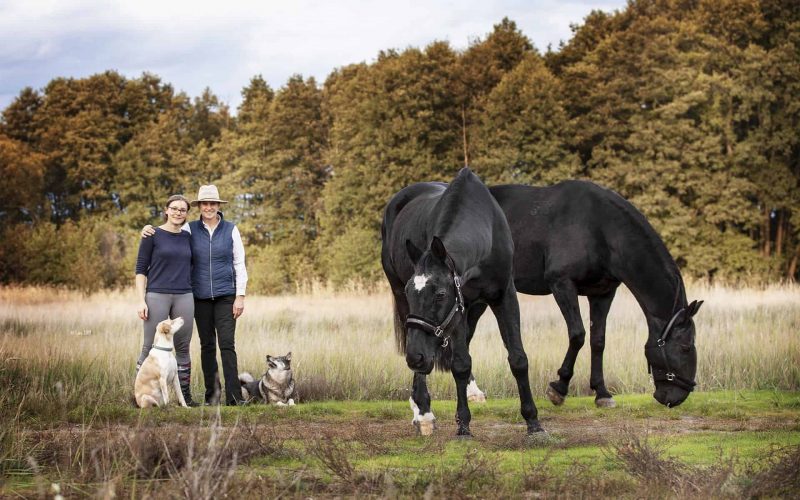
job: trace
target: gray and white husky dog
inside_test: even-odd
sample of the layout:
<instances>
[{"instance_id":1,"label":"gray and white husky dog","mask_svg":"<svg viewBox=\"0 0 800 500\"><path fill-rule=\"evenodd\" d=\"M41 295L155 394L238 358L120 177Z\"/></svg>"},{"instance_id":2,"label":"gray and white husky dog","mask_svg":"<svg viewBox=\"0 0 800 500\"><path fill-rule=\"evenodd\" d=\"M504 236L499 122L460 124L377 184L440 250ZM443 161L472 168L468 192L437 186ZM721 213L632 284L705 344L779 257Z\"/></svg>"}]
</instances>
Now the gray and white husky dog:
<instances>
[{"instance_id":1,"label":"gray and white husky dog","mask_svg":"<svg viewBox=\"0 0 800 500\"><path fill-rule=\"evenodd\" d=\"M267 404L274 404L278 406L291 406L296 405L293 398L295 385L291 369L291 351L284 356L266 356L267 369L260 379L256 380L253 376L246 372L240 373L239 378L242 388L242 394L244 402L261 402Z\"/></svg>"}]
</instances>

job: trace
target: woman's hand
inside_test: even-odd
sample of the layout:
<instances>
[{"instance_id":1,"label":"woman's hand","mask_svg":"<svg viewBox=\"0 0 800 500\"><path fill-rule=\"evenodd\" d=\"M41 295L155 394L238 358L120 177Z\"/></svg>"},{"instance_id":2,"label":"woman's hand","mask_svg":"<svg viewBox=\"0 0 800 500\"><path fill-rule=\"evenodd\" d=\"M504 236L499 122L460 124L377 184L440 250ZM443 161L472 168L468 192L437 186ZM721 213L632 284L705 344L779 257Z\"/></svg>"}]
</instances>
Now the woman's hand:
<instances>
[{"instance_id":1,"label":"woman's hand","mask_svg":"<svg viewBox=\"0 0 800 500\"><path fill-rule=\"evenodd\" d=\"M149 225L144 226L141 232L141 236L142 238L146 238L155 234L155 230L152 225L147 224Z\"/></svg>"},{"instance_id":2,"label":"woman's hand","mask_svg":"<svg viewBox=\"0 0 800 500\"><path fill-rule=\"evenodd\" d=\"M140 319L143 320L147 320L148 318L148 307L146 303L147 302L142 301L137 309L137 313Z\"/></svg>"},{"instance_id":3,"label":"woman's hand","mask_svg":"<svg viewBox=\"0 0 800 500\"><path fill-rule=\"evenodd\" d=\"M233 318L236 319L242 315L244 308L244 296L238 295L235 299L233 306Z\"/></svg>"}]
</instances>

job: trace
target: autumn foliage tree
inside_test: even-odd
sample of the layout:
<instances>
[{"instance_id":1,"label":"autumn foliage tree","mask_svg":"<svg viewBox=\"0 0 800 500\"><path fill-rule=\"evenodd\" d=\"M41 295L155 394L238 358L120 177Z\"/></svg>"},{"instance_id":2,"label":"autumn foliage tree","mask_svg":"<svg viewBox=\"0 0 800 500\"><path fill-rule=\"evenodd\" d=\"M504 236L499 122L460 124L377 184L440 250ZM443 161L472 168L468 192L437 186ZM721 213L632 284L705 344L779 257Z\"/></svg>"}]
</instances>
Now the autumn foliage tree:
<instances>
[{"instance_id":1,"label":"autumn foliage tree","mask_svg":"<svg viewBox=\"0 0 800 500\"><path fill-rule=\"evenodd\" d=\"M686 275L709 280L749 281L794 280L800 276L800 9L790 0L632 0L620 12L593 12L572 27L572 38L541 53L511 19L505 18L461 51L444 41L378 53L373 61L336 68L323 82L295 75L275 91L257 74L242 90L243 101L234 115L209 89L192 99L150 73L132 79L111 71L84 78L56 78L40 90L24 88L0 118L0 223L0 282L56 284L85 289L128 283L138 228L158 220L164 199L175 192L192 196L200 184L216 183L231 202L224 215L238 224L247 244L253 292L268 293L291 291L310 280L375 282L381 279L379 231L383 207L393 193L412 182L450 179L466 162L488 183L548 184L571 178L587 178L620 192L641 210L659 232Z\"/></svg>"}]
</instances>

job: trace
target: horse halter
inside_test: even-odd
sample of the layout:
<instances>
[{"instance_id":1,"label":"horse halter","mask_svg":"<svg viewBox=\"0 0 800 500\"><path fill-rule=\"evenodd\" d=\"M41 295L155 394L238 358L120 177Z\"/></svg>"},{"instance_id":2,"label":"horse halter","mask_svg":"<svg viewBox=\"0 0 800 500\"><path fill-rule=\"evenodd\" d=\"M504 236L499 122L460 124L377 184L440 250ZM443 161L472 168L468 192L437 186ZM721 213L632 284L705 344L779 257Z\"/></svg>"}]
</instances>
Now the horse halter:
<instances>
[{"instance_id":1,"label":"horse halter","mask_svg":"<svg viewBox=\"0 0 800 500\"><path fill-rule=\"evenodd\" d=\"M645 347L645 351L652 351L658 349L663 360L663 366L656 366L648 362L648 373L652 374L654 382L658 382L665 381L677 386L691 393L696 385L694 380L687 379L678 375L672 370L665 351L666 340L678 318L686 309L682 308L675 313L666 326L656 342L656 346Z\"/></svg>"},{"instance_id":2,"label":"horse halter","mask_svg":"<svg viewBox=\"0 0 800 500\"><path fill-rule=\"evenodd\" d=\"M438 325L431 321L423 317L409 314L405 322L405 326L418 328L430 333L443 340L441 348L445 348L449 345L450 339L449 335L445 336L445 332L450 325L457 312L464 313L465 309L463 296L461 291L462 285L461 278L457 273L455 269L455 265L450 256L448 255L446 261L447 266L453 275L453 279L456 291L456 299L455 303L442 323Z\"/></svg>"}]
</instances>

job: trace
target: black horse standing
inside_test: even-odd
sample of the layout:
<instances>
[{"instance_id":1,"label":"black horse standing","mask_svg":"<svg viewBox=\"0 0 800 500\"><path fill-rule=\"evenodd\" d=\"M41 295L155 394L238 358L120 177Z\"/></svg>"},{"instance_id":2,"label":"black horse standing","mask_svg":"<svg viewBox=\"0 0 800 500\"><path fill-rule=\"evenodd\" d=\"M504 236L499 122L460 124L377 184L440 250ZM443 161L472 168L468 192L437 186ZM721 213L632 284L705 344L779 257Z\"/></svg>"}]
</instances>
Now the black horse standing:
<instances>
[{"instance_id":1,"label":"black horse standing","mask_svg":"<svg viewBox=\"0 0 800 500\"><path fill-rule=\"evenodd\" d=\"M506 218L484 184L467 168L463 168L450 185L435 182L414 184L403 189L392 198L385 209L382 227L382 265L393 291L396 339L410 369L414 370L413 393L410 401L414 414L413 422L422 434L431 434L436 420L431 411L426 378L436 364L440 369L451 369L457 389L457 435L470 435L470 415L466 393L471 373L471 358L468 351L472 330L467 328L466 318L481 314L488 305L494 312L508 355L509 364L518 386L521 404L521 413L527 424L528 433L541 431L528 380L528 361L520 338L519 309L512 273L513 242Z\"/></svg>"},{"instance_id":2,"label":"black horse standing","mask_svg":"<svg viewBox=\"0 0 800 500\"><path fill-rule=\"evenodd\" d=\"M578 295L587 295L590 307L591 387L595 392L597 406L614 406L614 401L605 384L603 370L606 318L618 286L622 282L630 289L644 312L649 330L645 353L656 387L654 398L666 406L675 406L683 402L695 386L696 363L694 317L703 301L688 303L680 271L660 237L638 210L615 192L585 181L566 181L550 187L533 187L518 185L495 186L489 189L506 215L515 244L514 266L515 286L522 293L536 295L553 295L568 325L569 347L558 373L559 379L550 383L547 393L553 403L562 404L567 393L577 355L585 341L585 331L580 315ZM473 332L477 321L471 315L469 329Z\"/></svg>"}]
</instances>

